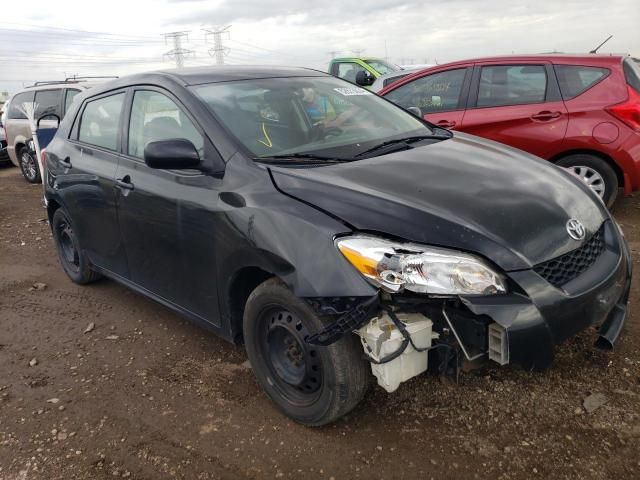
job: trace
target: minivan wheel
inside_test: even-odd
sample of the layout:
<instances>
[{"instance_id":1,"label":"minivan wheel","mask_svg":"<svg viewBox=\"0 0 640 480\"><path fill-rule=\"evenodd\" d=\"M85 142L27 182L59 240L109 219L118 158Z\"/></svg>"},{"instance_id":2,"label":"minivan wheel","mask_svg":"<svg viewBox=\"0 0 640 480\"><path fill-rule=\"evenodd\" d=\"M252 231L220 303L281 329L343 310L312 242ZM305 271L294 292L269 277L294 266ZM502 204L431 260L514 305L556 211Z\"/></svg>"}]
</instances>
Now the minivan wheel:
<instances>
[{"instance_id":1,"label":"minivan wheel","mask_svg":"<svg viewBox=\"0 0 640 480\"><path fill-rule=\"evenodd\" d=\"M589 186L603 201L608 208L611 208L617 198L619 186L617 175L611 166L604 160L596 156L588 154L578 154L568 156L559 160L556 164L565 168L577 176Z\"/></svg>"},{"instance_id":2,"label":"minivan wheel","mask_svg":"<svg viewBox=\"0 0 640 480\"><path fill-rule=\"evenodd\" d=\"M37 160L33 154L26 148L21 148L19 155L19 164L23 175L26 180L30 183L41 183L41 177L39 168Z\"/></svg>"},{"instance_id":3,"label":"minivan wheel","mask_svg":"<svg viewBox=\"0 0 640 480\"><path fill-rule=\"evenodd\" d=\"M68 277L74 282L78 284L88 284L100 278L100 274L92 270L85 252L81 249L70 219L60 207L53 215L51 227L59 258L63 268Z\"/></svg>"},{"instance_id":4,"label":"minivan wheel","mask_svg":"<svg viewBox=\"0 0 640 480\"><path fill-rule=\"evenodd\" d=\"M296 421L309 426L319 426L332 422L352 410L364 397L368 385L369 367L362 357L362 349L354 335L348 335L328 347L320 347L307 344L305 340L311 334L323 329L328 320L317 316L308 304L293 294L281 280L273 278L264 282L253 291L247 300L243 322L245 345L252 368L259 383L276 406L286 415Z\"/></svg>"}]
</instances>

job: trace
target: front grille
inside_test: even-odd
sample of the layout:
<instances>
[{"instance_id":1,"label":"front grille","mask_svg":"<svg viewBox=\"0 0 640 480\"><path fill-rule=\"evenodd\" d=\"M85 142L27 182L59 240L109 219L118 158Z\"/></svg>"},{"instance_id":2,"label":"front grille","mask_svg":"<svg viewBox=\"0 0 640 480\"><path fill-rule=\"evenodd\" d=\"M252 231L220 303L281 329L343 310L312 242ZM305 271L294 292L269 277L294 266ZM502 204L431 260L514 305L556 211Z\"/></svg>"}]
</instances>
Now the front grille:
<instances>
[{"instance_id":1,"label":"front grille","mask_svg":"<svg viewBox=\"0 0 640 480\"><path fill-rule=\"evenodd\" d=\"M604 224L585 244L578 248L561 256L540 264L534 267L534 271L550 283L556 287L560 287L577 277L594 263L604 249Z\"/></svg>"}]
</instances>

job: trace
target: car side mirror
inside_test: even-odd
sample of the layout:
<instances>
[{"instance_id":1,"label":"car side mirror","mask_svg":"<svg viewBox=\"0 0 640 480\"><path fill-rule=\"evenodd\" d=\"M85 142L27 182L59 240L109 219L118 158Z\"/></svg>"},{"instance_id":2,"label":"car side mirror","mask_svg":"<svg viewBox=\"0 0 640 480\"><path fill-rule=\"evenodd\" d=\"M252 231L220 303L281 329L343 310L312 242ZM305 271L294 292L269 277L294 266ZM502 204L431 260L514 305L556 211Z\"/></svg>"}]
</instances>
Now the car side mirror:
<instances>
[{"instance_id":1,"label":"car side mirror","mask_svg":"<svg viewBox=\"0 0 640 480\"><path fill-rule=\"evenodd\" d=\"M419 107L407 107L406 110L407 111L417 117L422 119L422 113Z\"/></svg>"},{"instance_id":2,"label":"car side mirror","mask_svg":"<svg viewBox=\"0 0 640 480\"><path fill-rule=\"evenodd\" d=\"M196 148L191 141L184 139L171 139L167 140L155 141L147 144L144 150L144 161L150 168L159 169L190 169L199 167L201 163L200 157Z\"/></svg>"},{"instance_id":3,"label":"car side mirror","mask_svg":"<svg viewBox=\"0 0 640 480\"><path fill-rule=\"evenodd\" d=\"M375 77L369 72L364 70L361 70L357 72L356 77L356 84L366 87L367 86L371 86L375 81Z\"/></svg>"}]
</instances>

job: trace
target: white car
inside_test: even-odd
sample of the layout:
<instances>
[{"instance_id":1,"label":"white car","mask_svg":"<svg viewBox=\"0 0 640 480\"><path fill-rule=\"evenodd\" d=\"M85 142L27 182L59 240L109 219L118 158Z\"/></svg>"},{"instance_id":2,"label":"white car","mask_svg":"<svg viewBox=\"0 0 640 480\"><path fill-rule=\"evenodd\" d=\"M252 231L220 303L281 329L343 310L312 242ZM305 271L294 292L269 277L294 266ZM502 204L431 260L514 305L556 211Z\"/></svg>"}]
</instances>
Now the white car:
<instances>
[{"instance_id":1,"label":"white car","mask_svg":"<svg viewBox=\"0 0 640 480\"><path fill-rule=\"evenodd\" d=\"M378 92L387 86L403 78L416 71L421 70L420 67L416 69L405 69L397 71L391 72L387 74L379 76L371 86L370 90L374 92Z\"/></svg>"}]
</instances>

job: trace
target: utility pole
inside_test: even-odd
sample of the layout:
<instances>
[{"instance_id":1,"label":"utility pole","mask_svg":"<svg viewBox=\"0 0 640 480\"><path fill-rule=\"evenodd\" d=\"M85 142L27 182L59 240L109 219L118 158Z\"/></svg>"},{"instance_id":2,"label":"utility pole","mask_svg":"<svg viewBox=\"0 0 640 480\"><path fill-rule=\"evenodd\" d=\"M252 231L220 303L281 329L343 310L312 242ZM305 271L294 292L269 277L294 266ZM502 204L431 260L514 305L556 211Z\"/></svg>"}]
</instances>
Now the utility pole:
<instances>
[{"instance_id":1,"label":"utility pole","mask_svg":"<svg viewBox=\"0 0 640 480\"><path fill-rule=\"evenodd\" d=\"M194 53L192 50L186 49L182 47L182 40L184 39L188 40L188 34L191 32L185 31L175 32L167 33L163 34L166 44L169 39L171 39L173 44L173 49L165 53L164 56L175 59L176 67L180 68L184 67L184 57L188 55L193 55Z\"/></svg>"},{"instance_id":2,"label":"utility pole","mask_svg":"<svg viewBox=\"0 0 640 480\"><path fill-rule=\"evenodd\" d=\"M224 27L215 27L211 29L202 29L205 33L205 42L207 41L208 35L213 35L213 48L208 50L210 56L214 57L217 65L224 65L224 57L228 54L230 50L228 47L224 47L223 42L223 34L229 39L229 31L231 24Z\"/></svg>"}]
</instances>

